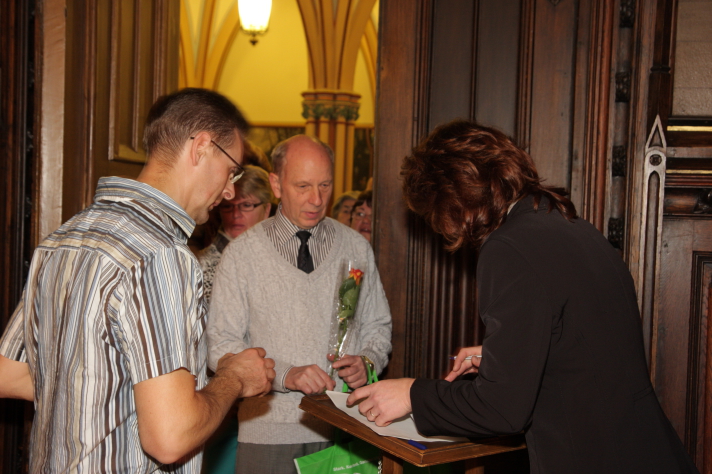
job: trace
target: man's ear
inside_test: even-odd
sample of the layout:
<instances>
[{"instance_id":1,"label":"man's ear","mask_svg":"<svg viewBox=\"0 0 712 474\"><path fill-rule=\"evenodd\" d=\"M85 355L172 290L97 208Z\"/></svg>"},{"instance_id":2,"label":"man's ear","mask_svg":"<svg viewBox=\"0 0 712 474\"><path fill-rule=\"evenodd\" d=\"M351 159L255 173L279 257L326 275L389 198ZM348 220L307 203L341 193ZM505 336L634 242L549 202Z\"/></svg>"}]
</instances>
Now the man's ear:
<instances>
[{"instance_id":1,"label":"man's ear","mask_svg":"<svg viewBox=\"0 0 712 474\"><path fill-rule=\"evenodd\" d=\"M270 173L269 175L269 179L272 190L276 198L281 198L281 183L280 179L278 175L274 173Z\"/></svg>"},{"instance_id":2,"label":"man's ear","mask_svg":"<svg viewBox=\"0 0 712 474\"><path fill-rule=\"evenodd\" d=\"M191 141L191 162L194 166L198 165L203 158L205 158L208 148L212 145L211 140L211 135L207 132L203 131L196 134Z\"/></svg>"}]
</instances>

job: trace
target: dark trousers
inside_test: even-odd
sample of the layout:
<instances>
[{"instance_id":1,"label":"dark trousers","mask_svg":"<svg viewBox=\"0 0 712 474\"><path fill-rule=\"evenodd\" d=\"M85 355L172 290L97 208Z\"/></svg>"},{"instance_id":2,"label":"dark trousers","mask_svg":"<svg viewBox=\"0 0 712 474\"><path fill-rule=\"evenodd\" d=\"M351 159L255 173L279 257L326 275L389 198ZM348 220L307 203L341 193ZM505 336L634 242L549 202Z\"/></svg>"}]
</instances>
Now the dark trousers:
<instances>
[{"instance_id":1,"label":"dark trousers","mask_svg":"<svg viewBox=\"0 0 712 474\"><path fill-rule=\"evenodd\" d=\"M239 443L237 451L235 474L298 474L293 459L317 452L331 446L332 442L319 442L315 443L269 445L245 443Z\"/></svg>"}]
</instances>

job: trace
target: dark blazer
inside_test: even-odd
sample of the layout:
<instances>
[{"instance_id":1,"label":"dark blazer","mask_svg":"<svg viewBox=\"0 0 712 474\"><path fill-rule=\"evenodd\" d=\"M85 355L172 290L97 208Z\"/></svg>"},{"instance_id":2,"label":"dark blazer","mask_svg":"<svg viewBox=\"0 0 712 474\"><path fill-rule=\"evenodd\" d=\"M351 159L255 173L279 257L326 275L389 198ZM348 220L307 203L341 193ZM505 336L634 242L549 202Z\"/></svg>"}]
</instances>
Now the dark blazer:
<instances>
[{"instance_id":1,"label":"dark blazer","mask_svg":"<svg viewBox=\"0 0 712 474\"><path fill-rule=\"evenodd\" d=\"M421 433L472 437L512 434L525 431L532 473L574 473L669 474L698 472L660 406L650 382L644 352L641 325L633 281L623 259L595 227L580 218L569 222L557 211L547 212L547 198L543 198L538 211L534 210L531 196L516 204L501 227L492 233L481 248L477 269L479 312L486 328L480 372L474 380L452 382L417 379L411 389L413 416Z\"/></svg>"}]
</instances>

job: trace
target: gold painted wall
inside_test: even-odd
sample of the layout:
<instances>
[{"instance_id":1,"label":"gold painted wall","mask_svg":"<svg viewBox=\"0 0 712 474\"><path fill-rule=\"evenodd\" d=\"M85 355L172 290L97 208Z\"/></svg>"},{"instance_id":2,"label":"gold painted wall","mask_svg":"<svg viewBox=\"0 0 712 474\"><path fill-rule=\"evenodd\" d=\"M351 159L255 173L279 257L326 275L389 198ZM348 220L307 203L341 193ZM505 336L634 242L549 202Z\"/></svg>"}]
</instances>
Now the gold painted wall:
<instances>
[{"instance_id":1,"label":"gold painted wall","mask_svg":"<svg viewBox=\"0 0 712 474\"><path fill-rule=\"evenodd\" d=\"M247 35L241 32L233 33L235 0L182 0L181 21L183 25L181 41L185 43L186 25L189 29L191 51L193 64L199 63L202 49L207 60L204 67L206 71L220 71L213 79L209 73L204 75L204 82L181 74L181 86L189 85L212 88L232 99L242 110L250 121L260 125L283 124L303 125L305 121L302 115L302 94L309 86L307 47L303 24L296 0L273 0L273 5L269 31L259 38L257 45L252 46ZM356 125L373 125L375 92L372 88L363 54L359 52L354 81L354 92L361 95L359 115ZM203 21L203 16L212 5L212 21L209 25L209 34L205 34L206 25ZM372 17L377 21L377 3ZM185 64L185 56L182 51L182 60ZM220 69L219 61L225 61ZM225 48L224 54L219 53Z\"/></svg>"}]
</instances>

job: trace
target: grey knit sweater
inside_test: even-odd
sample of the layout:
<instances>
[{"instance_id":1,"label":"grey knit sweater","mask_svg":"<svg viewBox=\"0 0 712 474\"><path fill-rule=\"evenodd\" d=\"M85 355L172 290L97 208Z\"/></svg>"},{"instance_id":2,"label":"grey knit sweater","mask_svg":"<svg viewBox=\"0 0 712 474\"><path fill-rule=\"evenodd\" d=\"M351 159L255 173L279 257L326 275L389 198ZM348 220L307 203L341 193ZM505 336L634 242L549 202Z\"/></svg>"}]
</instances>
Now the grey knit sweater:
<instances>
[{"instance_id":1,"label":"grey knit sweater","mask_svg":"<svg viewBox=\"0 0 712 474\"><path fill-rule=\"evenodd\" d=\"M328 373L330 365L326 358L332 319L335 313L336 291L342 280L342 266L345 259L357 259L365 265L360 298L345 346L345 354L365 355L373 361L379 373L385 366L391 349L391 316L369 242L356 232L333 220L336 231L334 243L326 259L312 273L307 274L287 262L277 251L265 233L263 223L257 224L226 247L215 275L207 329L210 367L215 368L220 357L229 352L236 353L250 347L263 347L276 362L273 392L265 397L245 399L241 402L238 416L240 424L238 441L259 444L285 444L326 441L331 431L327 426L298 408L303 393L289 391L284 386L284 378L291 367L317 364ZM337 380L337 390L342 386L342 381Z\"/></svg>"}]
</instances>

